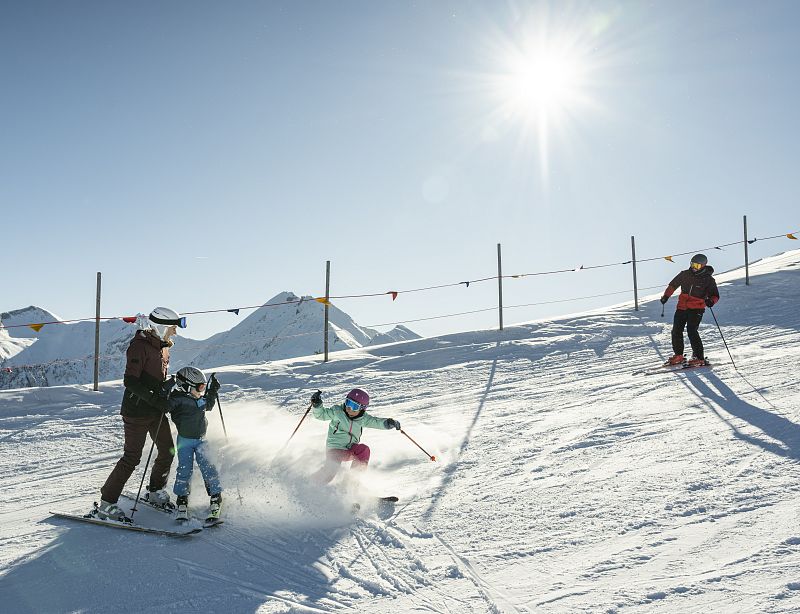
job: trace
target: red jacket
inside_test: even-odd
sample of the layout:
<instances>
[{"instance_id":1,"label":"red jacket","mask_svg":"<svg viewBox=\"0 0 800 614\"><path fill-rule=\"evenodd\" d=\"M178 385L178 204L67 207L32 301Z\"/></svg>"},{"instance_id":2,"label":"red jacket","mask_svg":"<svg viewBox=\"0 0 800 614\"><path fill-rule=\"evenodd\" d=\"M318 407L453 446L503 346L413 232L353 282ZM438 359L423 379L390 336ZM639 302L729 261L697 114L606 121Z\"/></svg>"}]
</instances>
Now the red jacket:
<instances>
[{"instance_id":1,"label":"red jacket","mask_svg":"<svg viewBox=\"0 0 800 614\"><path fill-rule=\"evenodd\" d=\"M677 308L678 310L695 309L706 309L705 299L710 298L715 305L720 298L716 282L713 277L714 268L708 265L699 271L695 272L689 269L680 272L669 284L664 293L665 298L671 296L677 288L681 287Z\"/></svg>"}]
</instances>

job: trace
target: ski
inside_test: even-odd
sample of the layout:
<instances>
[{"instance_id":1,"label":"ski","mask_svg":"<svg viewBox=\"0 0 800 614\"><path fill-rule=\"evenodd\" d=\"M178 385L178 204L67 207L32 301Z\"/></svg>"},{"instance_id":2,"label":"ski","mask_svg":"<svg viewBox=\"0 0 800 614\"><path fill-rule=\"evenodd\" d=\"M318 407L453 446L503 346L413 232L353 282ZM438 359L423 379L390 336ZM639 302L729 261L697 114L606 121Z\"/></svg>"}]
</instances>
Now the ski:
<instances>
[{"instance_id":1,"label":"ski","mask_svg":"<svg viewBox=\"0 0 800 614\"><path fill-rule=\"evenodd\" d=\"M399 498L396 496L384 496L380 497L374 497L373 499L377 504L379 506L383 506L392 504L398 502ZM351 513L356 514L361 510L361 503L357 502L354 502L351 507Z\"/></svg>"},{"instance_id":2,"label":"ski","mask_svg":"<svg viewBox=\"0 0 800 614\"><path fill-rule=\"evenodd\" d=\"M50 513L54 516L61 518L73 520L114 528L134 531L170 537L186 537L201 532L201 528L194 528L187 531L179 531L142 526L131 523L109 520L105 520L94 517L90 514L82 515L51 511Z\"/></svg>"},{"instance_id":3,"label":"ski","mask_svg":"<svg viewBox=\"0 0 800 614\"><path fill-rule=\"evenodd\" d=\"M678 368L664 369L656 369L648 371L641 372L641 374L646 376L670 373L676 373L690 371L700 369L711 369L713 365L709 364L705 364L701 365L694 365L696 366L682 365Z\"/></svg>"},{"instance_id":4,"label":"ski","mask_svg":"<svg viewBox=\"0 0 800 614\"><path fill-rule=\"evenodd\" d=\"M224 523L224 519L209 517L203 523L203 528L210 528L218 526Z\"/></svg>"},{"instance_id":5,"label":"ski","mask_svg":"<svg viewBox=\"0 0 800 614\"><path fill-rule=\"evenodd\" d=\"M138 498L138 502L147 505L147 506L157 510L171 515L175 513L175 508L170 508L155 504L151 502L143 496L141 496ZM137 501L136 494L126 491L120 494L134 502Z\"/></svg>"},{"instance_id":6,"label":"ski","mask_svg":"<svg viewBox=\"0 0 800 614\"><path fill-rule=\"evenodd\" d=\"M209 522L210 518L206 519L205 521L195 516L191 515L187 519L176 518L177 526L182 526L192 521L200 522L204 528L209 528L225 522L221 519L214 519L218 522ZM140 497L138 501L156 510L172 516L176 514L177 508L173 509L154 504L150 502L142 497ZM133 501L137 500L135 494L128 492L123 492L121 495Z\"/></svg>"},{"instance_id":7,"label":"ski","mask_svg":"<svg viewBox=\"0 0 800 614\"><path fill-rule=\"evenodd\" d=\"M680 363L675 365L663 364L659 366L654 368L650 368L640 369L633 372L633 375L640 375L661 373L665 373L673 371L680 370L684 368L684 363Z\"/></svg>"}]
</instances>

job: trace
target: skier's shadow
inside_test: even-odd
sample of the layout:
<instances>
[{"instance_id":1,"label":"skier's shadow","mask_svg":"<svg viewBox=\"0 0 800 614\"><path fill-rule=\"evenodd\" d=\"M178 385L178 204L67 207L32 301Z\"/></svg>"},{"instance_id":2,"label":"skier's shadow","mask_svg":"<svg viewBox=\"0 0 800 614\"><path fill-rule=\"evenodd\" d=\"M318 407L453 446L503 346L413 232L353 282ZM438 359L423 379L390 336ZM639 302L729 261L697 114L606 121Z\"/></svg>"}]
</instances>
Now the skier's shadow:
<instances>
[{"instance_id":1,"label":"skier's shadow","mask_svg":"<svg viewBox=\"0 0 800 614\"><path fill-rule=\"evenodd\" d=\"M718 377L711 372L704 373L708 383L699 377L692 378L689 387L694 387L699 395L719 418L729 426L736 437L776 455L800 460L800 426L784 417L751 404L743 400ZM743 433L732 422L721 413L720 409L760 430L767 438L758 437Z\"/></svg>"},{"instance_id":2,"label":"skier's shadow","mask_svg":"<svg viewBox=\"0 0 800 614\"><path fill-rule=\"evenodd\" d=\"M465 434L458 452L457 459L449 464L443 471L444 476L442 480L441 484L427 509L422 514L423 518L429 519L438 506L448 487L459 470L458 458L463 456L470 444L472 433L481 415L493 385L498 363L498 357L492 361L487 383L471 423L468 428ZM496 348L500 348L501 342L497 340Z\"/></svg>"}]
</instances>

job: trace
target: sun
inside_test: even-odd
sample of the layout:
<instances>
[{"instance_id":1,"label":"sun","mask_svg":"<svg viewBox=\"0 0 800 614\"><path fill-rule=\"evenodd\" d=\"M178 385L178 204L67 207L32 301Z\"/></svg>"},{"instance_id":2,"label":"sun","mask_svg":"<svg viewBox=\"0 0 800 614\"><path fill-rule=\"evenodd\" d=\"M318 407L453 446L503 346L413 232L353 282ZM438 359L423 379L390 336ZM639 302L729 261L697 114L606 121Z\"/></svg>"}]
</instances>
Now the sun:
<instances>
[{"instance_id":1,"label":"sun","mask_svg":"<svg viewBox=\"0 0 800 614\"><path fill-rule=\"evenodd\" d=\"M544 112L551 114L567 108L578 98L582 83L582 67L578 58L562 52L545 50L510 58L508 70L499 77L500 95L506 105L510 106L516 115L539 117Z\"/></svg>"},{"instance_id":2,"label":"sun","mask_svg":"<svg viewBox=\"0 0 800 614\"><path fill-rule=\"evenodd\" d=\"M577 25L558 27L545 21L536 28L522 31L512 38L499 36L489 44L486 62L493 67L483 74L482 86L492 99L492 110L486 120L488 134L501 134L505 132L516 134L519 148L537 156L543 185L547 185L551 156L561 148L568 149L567 141L588 116L590 111L596 109L591 93L595 85L593 77L596 73L597 51L590 37Z\"/></svg>"}]
</instances>

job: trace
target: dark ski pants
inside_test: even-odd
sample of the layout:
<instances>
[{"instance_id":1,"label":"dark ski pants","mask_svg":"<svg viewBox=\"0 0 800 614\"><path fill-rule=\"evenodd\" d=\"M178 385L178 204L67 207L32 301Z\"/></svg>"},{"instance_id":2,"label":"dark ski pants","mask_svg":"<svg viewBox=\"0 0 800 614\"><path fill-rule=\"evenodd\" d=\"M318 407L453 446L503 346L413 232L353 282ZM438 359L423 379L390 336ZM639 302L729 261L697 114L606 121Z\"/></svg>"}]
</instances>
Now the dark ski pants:
<instances>
[{"instance_id":1,"label":"dark ski pants","mask_svg":"<svg viewBox=\"0 0 800 614\"><path fill-rule=\"evenodd\" d=\"M168 418L165 414L162 420L161 416L145 417L133 417L123 416L124 428L124 453L117 463L101 489L101 496L103 500L112 503L116 503L127 481L140 462L148 433L155 444L158 452L151 471L149 485L150 490L159 490L165 488L174 453L174 447Z\"/></svg>"},{"instance_id":2,"label":"dark ski pants","mask_svg":"<svg viewBox=\"0 0 800 614\"><path fill-rule=\"evenodd\" d=\"M693 355L700 359L704 359L704 348L698 331L705 309L686 309L684 310L676 310L674 317L672 332L672 346L675 354L684 354L684 328L686 328L692 349Z\"/></svg>"}]
</instances>

